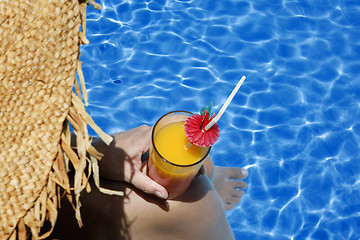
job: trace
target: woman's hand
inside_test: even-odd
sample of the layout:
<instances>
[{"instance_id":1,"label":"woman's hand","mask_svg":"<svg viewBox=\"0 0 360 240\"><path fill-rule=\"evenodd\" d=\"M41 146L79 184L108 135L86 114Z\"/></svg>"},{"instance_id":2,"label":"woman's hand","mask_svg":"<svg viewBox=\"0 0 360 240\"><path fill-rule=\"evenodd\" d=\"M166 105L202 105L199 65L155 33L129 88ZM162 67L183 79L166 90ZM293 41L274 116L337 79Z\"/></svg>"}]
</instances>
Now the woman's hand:
<instances>
[{"instance_id":1,"label":"woman's hand","mask_svg":"<svg viewBox=\"0 0 360 240\"><path fill-rule=\"evenodd\" d=\"M168 194L165 188L154 181L141 171L142 165L141 156L148 151L151 143L151 130L152 128L146 125L143 125L136 128L113 135L114 139L112 143L108 146L98 141L95 143L95 147L105 156L99 161L100 171L100 175L105 178L112 180L116 180L125 181L132 184L137 188L147 193L152 194L167 200Z\"/></svg>"}]
</instances>

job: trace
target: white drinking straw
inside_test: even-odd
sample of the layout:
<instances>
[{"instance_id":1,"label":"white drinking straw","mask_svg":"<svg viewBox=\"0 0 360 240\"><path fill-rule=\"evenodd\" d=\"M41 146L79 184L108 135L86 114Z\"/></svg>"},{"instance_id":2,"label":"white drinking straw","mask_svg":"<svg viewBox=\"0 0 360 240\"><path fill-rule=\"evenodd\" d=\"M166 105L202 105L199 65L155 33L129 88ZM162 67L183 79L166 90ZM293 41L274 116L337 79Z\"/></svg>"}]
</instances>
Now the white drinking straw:
<instances>
[{"instance_id":1,"label":"white drinking straw","mask_svg":"<svg viewBox=\"0 0 360 240\"><path fill-rule=\"evenodd\" d=\"M218 113L215 118L212 119L206 126L204 130L206 131L212 127L220 118L225 111L235 95L246 78L247 77L243 76L242 77L237 84L222 107Z\"/></svg>"}]
</instances>

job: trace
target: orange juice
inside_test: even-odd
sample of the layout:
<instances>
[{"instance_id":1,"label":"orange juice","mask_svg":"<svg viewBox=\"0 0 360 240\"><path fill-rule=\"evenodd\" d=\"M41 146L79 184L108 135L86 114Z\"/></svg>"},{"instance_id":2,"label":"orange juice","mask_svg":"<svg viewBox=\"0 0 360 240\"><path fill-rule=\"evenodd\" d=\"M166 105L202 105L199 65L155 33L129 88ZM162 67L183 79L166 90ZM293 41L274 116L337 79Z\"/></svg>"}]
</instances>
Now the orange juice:
<instances>
[{"instance_id":1,"label":"orange juice","mask_svg":"<svg viewBox=\"0 0 360 240\"><path fill-rule=\"evenodd\" d=\"M193 145L186 149L186 146L189 142L185 134L184 125L186 119L192 114L185 112L172 112L161 118L154 126L152 136L152 143L150 147L150 158L148 164L148 175L155 181L166 188L169 194L169 198L175 198L181 195L188 187L200 168L204 159L205 159L211 148L204 148Z\"/></svg>"},{"instance_id":2,"label":"orange juice","mask_svg":"<svg viewBox=\"0 0 360 240\"><path fill-rule=\"evenodd\" d=\"M175 122L167 125L160 129L155 138L155 145L160 154L166 159L171 162L175 164L182 165L190 165L200 160L205 154L207 149L193 145L187 148L185 147L189 142L185 134L184 127L185 122Z\"/></svg>"}]
</instances>

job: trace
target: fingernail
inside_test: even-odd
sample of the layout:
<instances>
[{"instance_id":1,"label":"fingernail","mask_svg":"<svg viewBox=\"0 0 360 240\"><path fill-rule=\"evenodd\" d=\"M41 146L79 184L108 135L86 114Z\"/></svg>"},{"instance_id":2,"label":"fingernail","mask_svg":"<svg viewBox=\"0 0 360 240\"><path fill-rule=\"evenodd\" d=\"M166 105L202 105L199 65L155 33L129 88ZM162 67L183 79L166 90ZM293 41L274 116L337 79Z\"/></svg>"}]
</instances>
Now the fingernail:
<instances>
[{"instance_id":1,"label":"fingernail","mask_svg":"<svg viewBox=\"0 0 360 240\"><path fill-rule=\"evenodd\" d=\"M247 176L248 175L248 171L246 169L242 168L241 171L243 175L243 176Z\"/></svg>"},{"instance_id":2,"label":"fingernail","mask_svg":"<svg viewBox=\"0 0 360 240\"><path fill-rule=\"evenodd\" d=\"M167 199L167 197L163 195L160 191L155 191L155 195L158 197L163 199Z\"/></svg>"}]
</instances>

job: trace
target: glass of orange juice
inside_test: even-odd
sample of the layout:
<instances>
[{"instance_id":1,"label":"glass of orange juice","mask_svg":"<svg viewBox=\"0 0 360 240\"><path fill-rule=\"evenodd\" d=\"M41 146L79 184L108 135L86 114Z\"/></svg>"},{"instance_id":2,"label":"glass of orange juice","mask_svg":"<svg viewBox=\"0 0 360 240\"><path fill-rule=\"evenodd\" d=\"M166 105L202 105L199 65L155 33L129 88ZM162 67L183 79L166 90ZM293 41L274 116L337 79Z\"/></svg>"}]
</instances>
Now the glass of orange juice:
<instances>
[{"instance_id":1,"label":"glass of orange juice","mask_svg":"<svg viewBox=\"0 0 360 240\"><path fill-rule=\"evenodd\" d=\"M184 126L185 122L192 114L192 113L184 111L174 111L164 115L157 121L152 130L152 143L149 151L150 155L147 172L148 176L158 183L166 188L169 194L169 198L173 199L179 196L185 192L189 186L191 182L198 172L204 160L210 152L211 147L200 147L193 145L186 147L189 141L185 134Z\"/></svg>"}]
</instances>

